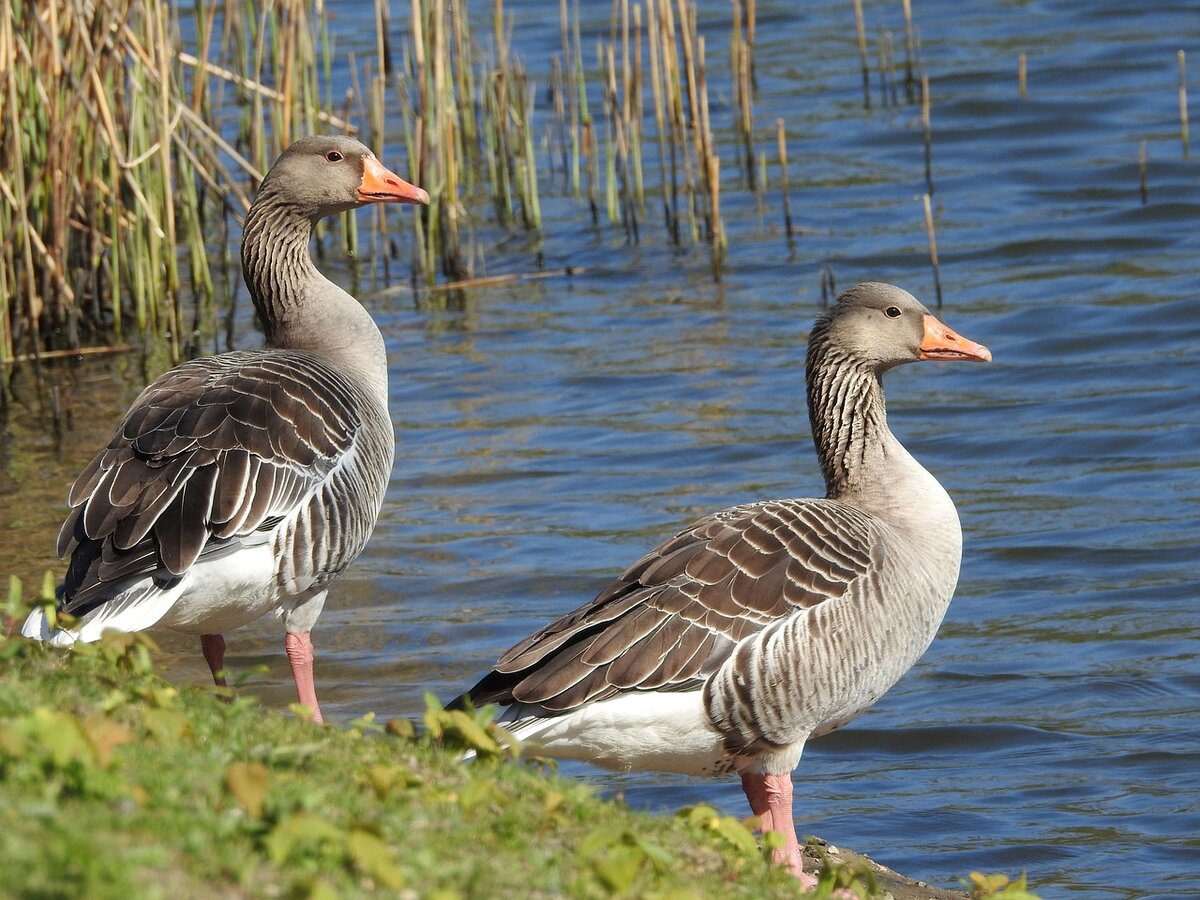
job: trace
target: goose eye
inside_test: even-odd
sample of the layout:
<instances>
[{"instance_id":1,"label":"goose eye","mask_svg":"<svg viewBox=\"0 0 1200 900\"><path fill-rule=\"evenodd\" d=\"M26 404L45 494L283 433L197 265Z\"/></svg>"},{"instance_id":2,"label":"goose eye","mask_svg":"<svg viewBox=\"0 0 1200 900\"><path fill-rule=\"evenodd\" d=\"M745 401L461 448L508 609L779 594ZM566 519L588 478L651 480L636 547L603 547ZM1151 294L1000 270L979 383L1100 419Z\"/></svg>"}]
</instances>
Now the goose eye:
<instances>
[{"instance_id":1,"label":"goose eye","mask_svg":"<svg viewBox=\"0 0 1200 900\"><path fill-rule=\"evenodd\" d=\"M901 314L901 310L895 306L891 306L885 309L885 314L890 318L898 318Z\"/></svg>"},{"instance_id":2,"label":"goose eye","mask_svg":"<svg viewBox=\"0 0 1200 900\"><path fill-rule=\"evenodd\" d=\"M337 162L343 160L343 155L339 152L335 150L330 150L325 155L326 160L330 162Z\"/></svg>"}]
</instances>

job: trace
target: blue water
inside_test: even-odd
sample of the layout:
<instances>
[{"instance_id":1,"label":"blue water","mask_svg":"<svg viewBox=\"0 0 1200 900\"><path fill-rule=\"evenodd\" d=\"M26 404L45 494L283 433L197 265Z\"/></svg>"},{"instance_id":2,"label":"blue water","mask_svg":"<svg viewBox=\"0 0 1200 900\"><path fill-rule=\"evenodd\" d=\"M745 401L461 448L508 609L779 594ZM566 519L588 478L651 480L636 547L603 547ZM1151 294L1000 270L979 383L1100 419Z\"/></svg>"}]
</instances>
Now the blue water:
<instances>
[{"instance_id":1,"label":"blue water","mask_svg":"<svg viewBox=\"0 0 1200 900\"><path fill-rule=\"evenodd\" d=\"M961 583L938 640L908 676L854 726L810 745L796 777L798 826L927 881L948 884L972 870L1026 872L1043 897L1200 897L1200 583L1195 562L1200 541L1200 230L1200 160L1184 158L1178 132L1176 50L1187 49L1200 70L1200 4L973 2L915 4L924 64L932 82L934 195L947 322L994 351L992 366L913 365L888 376L892 428L956 498L966 537ZM652 208L634 246L617 225L593 226L575 199L549 188L543 199L547 230L540 242L478 223L491 272L533 270L538 249L547 267L580 266L582 274L475 290L456 298L359 289L391 346L391 400L399 441L391 492L373 544L332 596L316 635L322 704L330 719L414 714L426 689L447 698L473 682L502 651L545 621L587 600L630 561L698 515L740 501L821 493L804 411L803 360L806 332L819 306L819 267L831 265L841 288L865 279L894 281L933 302L920 195L925 189L919 108L907 105L864 108L849 2L798 3L759 2L757 121L772 169L764 206L739 184L732 133L721 131L729 257L722 284L712 284L706 249L672 248ZM668 811L702 799L745 814L737 782L621 775L571 768L637 807ZM231 665L271 667L247 687L280 707L292 698L276 624L263 623L230 637ZM543 83L559 31L545 4L509 1L519 51ZM716 122L728 124L727 5L704 12ZM775 187L773 120L788 120L793 219L807 230L788 246ZM169 668L183 679L205 672L190 642L166 640ZM900 33L900 3L866 4L871 44L882 26ZM585 44L608 34L608 3L585 3ZM1148 147L1148 204L1140 203L1136 162L1140 140ZM1029 56L1029 98L1017 96L1017 52ZM335 24L351 49L356 12L347 5Z\"/></svg>"}]
</instances>

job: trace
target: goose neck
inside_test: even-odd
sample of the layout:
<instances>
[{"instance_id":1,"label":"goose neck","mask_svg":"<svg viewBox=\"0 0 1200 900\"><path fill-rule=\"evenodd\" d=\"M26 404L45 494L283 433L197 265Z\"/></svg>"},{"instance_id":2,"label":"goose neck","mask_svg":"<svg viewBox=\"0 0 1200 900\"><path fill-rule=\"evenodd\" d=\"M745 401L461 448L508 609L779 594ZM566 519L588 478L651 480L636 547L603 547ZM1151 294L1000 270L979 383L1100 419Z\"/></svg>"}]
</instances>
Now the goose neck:
<instances>
[{"instance_id":1,"label":"goose neck","mask_svg":"<svg viewBox=\"0 0 1200 900\"><path fill-rule=\"evenodd\" d=\"M875 368L831 346L819 342L810 348L806 374L809 414L812 433L828 496L837 499L870 493L881 478L892 445L898 445L888 426L882 384Z\"/></svg>"},{"instance_id":2,"label":"goose neck","mask_svg":"<svg viewBox=\"0 0 1200 900\"><path fill-rule=\"evenodd\" d=\"M279 197L267 192L259 195L247 215L243 231L242 257L243 275L266 336L268 346L281 346L278 338L295 328L297 318L302 318L309 298L315 286L327 282L312 262L309 249L314 223L310 218Z\"/></svg>"},{"instance_id":3,"label":"goose neck","mask_svg":"<svg viewBox=\"0 0 1200 900\"><path fill-rule=\"evenodd\" d=\"M321 355L381 395L386 396L386 353L382 337L370 314L354 298L322 275L313 263L309 248L315 221L310 213L290 204L284 196L272 191L267 183L247 215L244 227L242 251L243 275L264 331L266 348L302 350Z\"/></svg>"}]
</instances>

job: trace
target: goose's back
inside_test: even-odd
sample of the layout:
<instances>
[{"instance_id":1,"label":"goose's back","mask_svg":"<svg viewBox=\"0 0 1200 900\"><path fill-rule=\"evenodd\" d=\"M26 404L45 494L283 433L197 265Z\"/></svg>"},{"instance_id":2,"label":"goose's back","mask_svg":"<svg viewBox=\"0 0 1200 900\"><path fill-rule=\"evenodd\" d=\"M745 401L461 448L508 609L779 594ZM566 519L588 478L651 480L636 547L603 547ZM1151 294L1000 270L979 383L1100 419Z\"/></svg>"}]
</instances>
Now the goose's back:
<instances>
[{"instance_id":1,"label":"goose's back","mask_svg":"<svg viewBox=\"0 0 1200 900\"><path fill-rule=\"evenodd\" d=\"M295 594L326 582L346 568L362 549L377 517L392 465L393 435L387 415L378 398L315 354L291 350L238 351L184 363L161 376L140 394L107 446L78 477L69 494L71 510L59 534L58 553L71 559L61 590L63 610L80 616L148 574L165 583L183 574L200 558L236 549L240 545L270 541L278 564L275 575L281 594Z\"/></svg>"}]
</instances>

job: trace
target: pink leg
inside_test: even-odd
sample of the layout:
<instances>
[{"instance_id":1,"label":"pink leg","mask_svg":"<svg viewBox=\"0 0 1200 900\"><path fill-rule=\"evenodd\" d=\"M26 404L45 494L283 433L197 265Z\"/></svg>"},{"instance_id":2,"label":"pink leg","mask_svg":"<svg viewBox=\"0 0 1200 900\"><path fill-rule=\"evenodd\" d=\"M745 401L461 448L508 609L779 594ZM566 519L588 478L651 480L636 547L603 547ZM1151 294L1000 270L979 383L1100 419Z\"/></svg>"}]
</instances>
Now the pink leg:
<instances>
[{"instance_id":1,"label":"pink leg","mask_svg":"<svg viewBox=\"0 0 1200 900\"><path fill-rule=\"evenodd\" d=\"M805 889L816 887L816 877L803 871L802 853L796 836L792 813L793 789L790 774L774 775L747 772L742 775L742 784L753 811L762 817L764 831L777 831L784 839L784 845L774 851L773 858L776 864L783 866L797 878Z\"/></svg>"},{"instance_id":2,"label":"pink leg","mask_svg":"<svg viewBox=\"0 0 1200 900\"><path fill-rule=\"evenodd\" d=\"M319 724L323 724L323 718L317 701L313 676L314 653L310 632L297 633L287 632L285 639L285 649L291 665L299 702L309 707L313 712L313 721Z\"/></svg>"},{"instance_id":3,"label":"pink leg","mask_svg":"<svg viewBox=\"0 0 1200 900\"><path fill-rule=\"evenodd\" d=\"M202 652L212 673L215 684L220 687L226 687L226 679L222 673L223 663L226 647L222 634L202 634L200 638Z\"/></svg>"},{"instance_id":4,"label":"pink leg","mask_svg":"<svg viewBox=\"0 0 1200 900\"><path fill-rule=\"evenodd\" d=\"M761 828L764 834L772 829L773 818L768 804L763 775L746 772L741 775L741 783L753 813L761 818Z\"/></svg>"}]
</instances>

